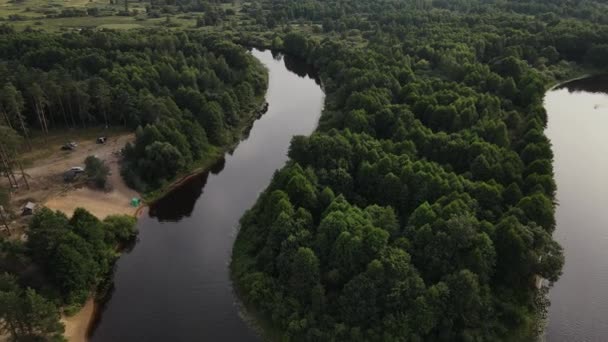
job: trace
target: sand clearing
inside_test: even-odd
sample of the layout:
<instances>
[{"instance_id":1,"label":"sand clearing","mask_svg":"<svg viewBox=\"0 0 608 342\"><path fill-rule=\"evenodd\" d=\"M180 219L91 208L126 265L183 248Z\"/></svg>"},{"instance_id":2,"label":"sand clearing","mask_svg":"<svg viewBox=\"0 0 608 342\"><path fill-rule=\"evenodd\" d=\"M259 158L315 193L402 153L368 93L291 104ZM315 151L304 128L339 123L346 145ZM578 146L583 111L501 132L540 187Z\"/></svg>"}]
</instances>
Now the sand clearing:
<instances>
[{"instance_id":1,"label":"sand clearing","mask_svg":"<svg viewBox=\"0 0 608 342\"><path fill-rule=\"evenodd\" d=\"M76 314L70 317L62 317L61 321L65 326L64 336L71 342L85 342L88 340L87 333L94 317L95 307L96 305L93 298L89 298L85 303L82 309Z\"/></svg>"},{"instance_id":2,"label":"sand clearing","mask_svg":"<svg viewBox=\"0 0 608 342\"><path fill-rule=\"evenodd\" d=\"M109 215L120 214L135 215L137 208L130 206L130 200L134 197L140 196L137 192L127 187L120 175L118 160L115 155L112 155L105 160L110 168L111 174L108 178L108 182L113 186L111 191L96 190L88 187L83 187L54 196L48 199L44 204L48 208L61 211L70 216L76 208L81 207L86 209L99 218L102 219Z\"/></svg>"}]
</instances>

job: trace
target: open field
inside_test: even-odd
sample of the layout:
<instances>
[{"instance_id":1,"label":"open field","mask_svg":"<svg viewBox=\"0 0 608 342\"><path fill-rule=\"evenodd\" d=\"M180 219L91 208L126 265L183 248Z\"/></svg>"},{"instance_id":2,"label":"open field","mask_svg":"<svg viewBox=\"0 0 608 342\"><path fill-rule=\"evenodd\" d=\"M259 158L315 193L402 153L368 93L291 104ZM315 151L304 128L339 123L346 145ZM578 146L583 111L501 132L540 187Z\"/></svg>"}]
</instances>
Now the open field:
<instances>
[{"instance_id":1,"label":"open field","mask_svg":"<svg viewBox=\"0 0 608 342\"><path fill-rule=\"evenodd\" d=\"M190 15L178 14L164 14L160 17L149 17L146 11L147 2L129 1L128 5L131 16L117 15L124 11L124 1L116 1L113 5L107 0L53 0L49 1L37 0L0 0L0 24L8 24L19 30L23 30L29 27L53 32L87 28L110 29L131 29L151 27L169 27L175 29L191 27L196 27L196 17L203 13L194 13ZM62 11L87 11L95 11L94 15L73 16L67 15ZM233 9L237 14L241 4L221 4L222 9ZM232 18L237 19L241 16L237 15Z\"/></svg>"}]
</instances>

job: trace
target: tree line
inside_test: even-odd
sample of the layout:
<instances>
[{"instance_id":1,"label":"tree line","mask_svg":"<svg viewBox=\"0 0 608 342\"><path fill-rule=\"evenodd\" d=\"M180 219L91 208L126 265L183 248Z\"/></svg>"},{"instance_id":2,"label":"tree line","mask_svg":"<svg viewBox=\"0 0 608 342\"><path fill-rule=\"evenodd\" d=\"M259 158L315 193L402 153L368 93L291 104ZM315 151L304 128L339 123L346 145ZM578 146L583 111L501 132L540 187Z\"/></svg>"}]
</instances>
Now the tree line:
<instances>
[{"instance_id":1,"label":"tree line","mask_svg":"<svg viewBox=\"0 0 608 342\"><path fill-rule=\"evenodd\" d=\"M129 185L141 191L152 190L193 165L217 155L217 151L236 140L245 126L256 117L267 82L265 70L245 49L219 36L190 32L143 31L139 32L88 31L53 34L31 31L18 33L4 25L0 31L0 167L12 187L21 185L19 153L29 147L32 134L47 136L52 130L77 129L95 126L122 126L135 131L136 141L123 149L122 173ZM101 221L83 209L77 209L72 217L43 208L35 213L28 227L26 242L1 239L0 244L0 334L5 334L15 341L63 341L63 326L59 321L60 313L75 313L91 294L103 295L111 285L111 275L119 247L132 241L136 234L134 217L111 216ZM86 160L88 177L99 186L104 187L108 169L98 158L90 157Z\"/></svg>"},{"instance_id":2,"label":"tree line","mask_svg":"<svg viewBox=\"0 0 608 342\"><path fill-rule=\"evenodd\" d=\"M124 126L137 131L137 142L126 147L122 173L129 185L143 192L157 188L164 181L170 180L176 173L209 156L215 147L221 147L233 141L242 125L252 117L266 88L266 76L263 67L242 48L220 37L195 33L150 32L128 33L97 31L72 32L58 35L39 32L17 33L10 29L0 36L0 77L3 83L0 98L0 120L3 125L18 132L28 143L33 129L45 135L52 129L83 128L94 126Z\"/></svg>"}]
</instances>

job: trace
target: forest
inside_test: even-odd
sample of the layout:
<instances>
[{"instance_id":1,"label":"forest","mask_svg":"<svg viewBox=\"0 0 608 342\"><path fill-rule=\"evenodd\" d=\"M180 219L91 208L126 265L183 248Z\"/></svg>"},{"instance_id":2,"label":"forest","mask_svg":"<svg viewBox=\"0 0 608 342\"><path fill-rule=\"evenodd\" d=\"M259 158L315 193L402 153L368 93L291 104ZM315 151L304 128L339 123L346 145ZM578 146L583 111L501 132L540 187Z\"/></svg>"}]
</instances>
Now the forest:
<instances>
[{"instance_id":1,"label":"forest","mask_svg":"<svg viewBox=\"0 0 608 342\"><path fill-rule=\"evenodd\" d=\"M213 157L216 150L238 140L242 128L254 118L266 88L265 70L244 49L220 37L196 33L142 32L135 34L93 31L57 35L39 32L16 32L6 27L0 37L0 79L3 84L0 96L0 119L3 125L18 132L28 145L31 129L47 134L51 130L81 128L93 126L123 126L136 131L136 143L125 147L122 173L130 186L144 193L158 188L175 177L178 173Z\"/></svg>"},{"instance_id":2,"label":"forest","mask_svg":"<svg viewBox=\"0 0 608 342\"><path fill-rule=\"evenodd\" d=\"M221 151L240 139L241 134L256 117L266 88L267 77L264 68L246 50L221 37L199 33L145 32L136 33L87 31L58 35L41 32L18 32L4 25L0 37L0 152L3 170L10 181L18 182L11 170L19 163L19 153L32 148L30 141L34 135L45 137L51 133L97 127L122 127L135 132L135 141L126 145L122 151L122 174L127 184L143 193L163 187L181 173L187 172L198 165L215 161ZM59 321L60 313L76 313L91 295L101 298L110 290L114 263L121 249L135 238L135 218L126 216L110 216L101 221L83 209L77 209L72 218L45 208L37 211L29 224L27 240L0 239L0 332L17 341L63 340L63 326ZM90 174L98 186L103 188L108 171L99 159L90 156L86 161L88 173L95 167L104 175Z\"/></svg>"},{"instance_id":3,"label":"forest","mask_svg":"<svg viewBox=\"0 0 608 342\"><path fill-rule=\"evenodd\" d=\"M551 144L543 133L547 120L542 101L547 87L578 72L599 72L606 69L608 33L605 16L596 15L607 8L602 2L520 1L504 2L482 1L285 1L261 1L248 8L255 21L237 38L244 44L251 40L305 59L319 71L328 98L318 129L311 137L294 137L289 150L290 162L279 172L253 208L244 215L233 253L232 272L241 296L270 335L289 340L398 341L459 341L534 340L541 331L546 302L534 285L538 276L553 282L559 278L564 261L561 247L553 240L555 197ZM290 24L310 24L311 31L283 29L283 33L272 35L263 32Z\"/></svg>"},{"instance_id":4,"label":"forest","mask_svg":"<svg viewBox=\"0 0 608 342\"><path fill-rule=\"evenodd\" d=\"M582 74L606 71L608 56L608 6L602 1L388 0L375 1L259 0L241 3L237 9L221 10L222 3L184 0L154 1L145 8L150 17L192 14L197 21L189 30L74 30L55 35L31 29L18 32L9 26L0 26L0 120L12 139L28 141L31 132L99 125L125 126L135 131L137 140L124 148L123 177L140 192L158 189L200 160L234 141L259 104L267 85L266 73L242 46L261 46L304 59L317 70L326 95L325 107L315 134L294 137L289 148L290 162L278 172L256 203L242 218L230 268L239 295L271 340L300 341L532 341L541 331L546 302L534 285L538 277L557 282L565 260L561 248L552 236L555 226L555 186L550 142L543 133L548 120L542 102L546 89L558 81ZM132 226L115 217L100 222L81 210L71 218L45 210L33 217L27 244L2 242L0 298L2 311L2 329L14 335L59 338L58 307L81 304L90 289L99 287L112 262L112 246L132 236ZM34 327L17 324L37 312Z\"/></svg>"}]
</instances>

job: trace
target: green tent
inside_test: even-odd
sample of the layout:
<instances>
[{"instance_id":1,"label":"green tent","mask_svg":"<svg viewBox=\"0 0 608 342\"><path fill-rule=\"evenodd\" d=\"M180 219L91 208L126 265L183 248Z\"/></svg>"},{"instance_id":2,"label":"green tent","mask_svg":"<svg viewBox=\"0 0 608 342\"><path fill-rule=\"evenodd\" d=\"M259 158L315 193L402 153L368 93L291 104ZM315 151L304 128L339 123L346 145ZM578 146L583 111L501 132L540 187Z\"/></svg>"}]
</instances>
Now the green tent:
<instances>
[{"instance_id":1,"label":"green tent","mask_svg":"<svg viewBox=\"0 0 608 342\"><path fill-rule=\"evenodd\" d=\"M134 207L138 207L140 204L140 199L138 198L132 198L131 201L131 206Z\"/></svg>"}]
</instances>

